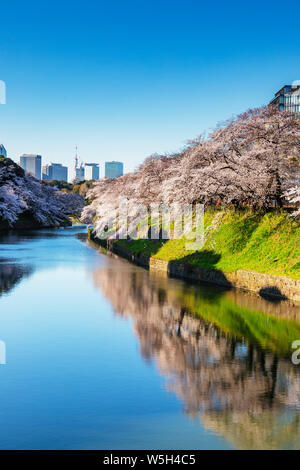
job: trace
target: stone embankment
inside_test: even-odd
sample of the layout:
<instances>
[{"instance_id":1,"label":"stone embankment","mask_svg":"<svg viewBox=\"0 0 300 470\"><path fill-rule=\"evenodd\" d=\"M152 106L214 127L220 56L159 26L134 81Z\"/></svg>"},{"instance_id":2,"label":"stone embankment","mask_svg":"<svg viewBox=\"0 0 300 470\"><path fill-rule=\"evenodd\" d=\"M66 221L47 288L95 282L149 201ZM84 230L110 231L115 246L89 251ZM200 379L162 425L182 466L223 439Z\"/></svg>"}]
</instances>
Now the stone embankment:
<instances>
[{"instance_id":1,"label":"stone embankment","mask_svg":"<svg viewBox=\"0 0 300 470\"><path fill-rule=\"evenodd\" d=\"M263 297L271 297L281 299L288 299L293 301L300 302L300 280L286 277L267 274L243 270L237 270L236 272L226 273L218 270L194 266L174 261L167 261L152 257L147 256L143 254L133 254L128 250L111 242L107 247L107 241L93 239L93 241L114 253L138 265L157 273L172 277L195 281L205 282L226 287L233 287L258 293Z\"/></svg>"}]
</instances>

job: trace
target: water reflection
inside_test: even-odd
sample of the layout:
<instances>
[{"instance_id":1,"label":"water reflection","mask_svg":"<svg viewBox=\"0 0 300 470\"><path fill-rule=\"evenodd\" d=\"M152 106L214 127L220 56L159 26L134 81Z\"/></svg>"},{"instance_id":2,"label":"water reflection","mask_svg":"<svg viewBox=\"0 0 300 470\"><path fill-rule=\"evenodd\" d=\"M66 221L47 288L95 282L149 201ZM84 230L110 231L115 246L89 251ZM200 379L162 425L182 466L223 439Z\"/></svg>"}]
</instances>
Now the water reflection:
<instances>
[{"instance_id":1,"label":"water reflection","mask_svg":"<svg viewBox=\"0 0 300 470\"><path fill-rule=\"evenodd\" d=\"M4 293L11 291L24 277L27 277L32 274L33 270L32 266L25 265L21 265L10 263L10 260L2 259L0 257L0 297Z\"/></svg>"},{"instance_id":2,"label":"water reflection","mask_svg":"<svg viewBox=\"0 0 300 470\"><path fill-rule=\"evenodd\" d=\"M300 368L291 364L291 342L300 338L300 307L287 302L275 304L245 292L219 290L209 287L189 286L179 281L153 277L147 272L118 260L112 260L108 267L93 270L93 281L112 305L116 314L132 318L135 333L139 340L141 355L148 361L154 360L161 373L165 376L168 390L174 392L183 401L185 413L193 419L200 419L206 428L222 436L239 448L297 448L300 444Z\"/></svg>"},{"instance_id":3,"label":"water reflection","mask_svg":"<svg viewBox=\"0 0 300 470\"><path fill-rule=\"evenodd\" d=\"M65 264L73 262L74 256L66 250L65 243L65 239L73 239L74 235L81 241L86 241L87 237L87 233L82 231L82 226L78 225L73 227L66 227L58 229L25 230L11 231L7 233L0 233L0 244L1 248L0 265L0 295L10 291L25 278L31 275L35 270L49 267L49 265L56 266L63 263ZM80 250L82 244L80 243L74 250Z\"/></svg>"}]
</instances>

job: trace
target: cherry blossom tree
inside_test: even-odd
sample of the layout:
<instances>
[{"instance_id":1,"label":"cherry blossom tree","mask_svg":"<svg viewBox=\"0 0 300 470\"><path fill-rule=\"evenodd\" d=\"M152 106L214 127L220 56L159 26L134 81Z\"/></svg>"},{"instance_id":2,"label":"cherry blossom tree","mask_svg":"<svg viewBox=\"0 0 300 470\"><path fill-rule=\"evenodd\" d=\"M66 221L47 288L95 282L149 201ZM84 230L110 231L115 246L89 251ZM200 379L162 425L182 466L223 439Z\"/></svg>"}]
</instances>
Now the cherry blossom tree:
<instances>
[{"instance_id":1,"label":"cherry blossom tree","mask_svg":"<svg viewBox=\"0 0 300 470\"><path fill-rule=\"evenodd\" d=\"M61 210L68 215L77 216L75 217L80 217L83 209L85 205L85 200L83 196L79 194L68 192L66 192L56 191L55 196L58 201L58 203L61 207Z\"/></svg>"},{"instance_id":2,"label":"cherry blossom tree","mask_svg":"<svg viewBox=\"0 0 300 470\"><path fill-rule=\"evenodd\" d=\"M288 190L286 191L285 195L288 201L292 204L294 204L298 206L298 209L297 209L291 214L295 217L300 215L300 184L299 182L295 184L294 185L294 186Z\"/></svg>"},{"instance_id":3,"label":"cherry blossom tree","mask_svg":"<svg viewBox=\"0 0 300 470\"><path fill-rule=\"evenodd\" d=\"M117 209L120 196L126 199L134 215L134 207L141 203L148 207L152 204L189 203L217 204L238 206L245 205L266 210L275 205L279 208L283 204L286 192L289 188L292 180L299 173L300 161L300 125L293 115L279 110L271 105L250 110L219 126L205 138L201 136L189 142L181 152L169 155L153 155L147 158L135 172L113 179L106 179L96 182L87 195L91 203L83 211L83 219L87 221L96 221L95 231L102 229L105 224L104 219ZM298 205L298 199L292 199Z\"/></svg>"},{"instance_id":4,"label":"cherry blossom tree","mask_svg":"<svg viewBox=\"0 0 300 470\"><path fill-rule=\"evenodd\" d=\"M30 175L25 173L23 169L10 159L5 159L0 162L0 218L8 223L12 227L23 213L30 215L37 223L43 226L57 226L67 220L67 216L73 214L80 214L84 204L84 198L76 194L69 194L61 193L47 183L38 180Z\"/></svg>"}]
</instances>

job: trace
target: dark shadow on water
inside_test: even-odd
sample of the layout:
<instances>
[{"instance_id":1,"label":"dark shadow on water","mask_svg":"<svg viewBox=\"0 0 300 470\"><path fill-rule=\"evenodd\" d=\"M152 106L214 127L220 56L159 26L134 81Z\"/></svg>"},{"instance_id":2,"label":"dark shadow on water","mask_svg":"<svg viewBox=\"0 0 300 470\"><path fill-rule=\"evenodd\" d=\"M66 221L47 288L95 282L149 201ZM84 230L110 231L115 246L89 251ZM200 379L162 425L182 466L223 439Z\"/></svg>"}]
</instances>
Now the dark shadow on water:
<instances>
[{"instance_id":1,"label":"dark shadow on water","mask_svg":"<svg viewBox=\"0 0 300 470\"><path fill-rule=\"evenodd\" d=\"M173 277L185 279L194 284L202 284L203 297L208 299L222 296L227 290L232 288L232 284L227 278L223 271L215 268L215 266L221 258L220 254L216 253L212 250L203 250L186 256L178 260L170 261L168 264L168 273L170 277ZM221 287L223 289L216 289L215 294L212 296L210 289L203 287L208 284Z\"/></svg>"},{"instance_id":2,"label":"dark shadow on water","mask_svg":"<svg viewBox=\"0 0 300 470\"><path fill-rule=\"evenodd\" d=\"M171 277L189 281L190 284L197 285L203 290L203 296L214 299L223 295L227 290L232 288L231 282L227 279L225 274L220 270L215 268L215 266L221 258L221 255L211 250L203 250L198 252L194 252L178 259L168 261L168 276ZM125 252L134 253L135 259L134 264L138 264L139 257L143 255L149 258L157 254L161 247L164 245L165 241L161 239L156 241L145 239L137 240L120 240L117 244L118 247L124 248ZM151 269L151 276L164 276L167 272L154 269ZM119 255L123 256L121 252L115 251ZM131 261L130 257L124 256L126 258Z\"/></svg>"},{"instance_id":3,"label":"dark shadow on water","mask_svg":"<svg viewBox=\"0 0 300 470\"><path fill-rule=\"evenodd\" d=\"M73 237L75 233L83 229L84 226L80 225L74 225L69 227L50 228L30 229L25 229L11 230L7 232L0 232L0 244L3 243L7 244L7 245L19 243L23 240L30 241L34 242L37 239L53 239L65 237Z\"/></svg>"},{"instance_id":4,"label":"dark shadow on water","mask_svg":"<svg viewBox=\"0 0 300 470\"><path fill-rule=\"evenodd\" d=\"M283 294L281 292L276 286L269 286L264 288L260 289L259 294L261 297L265 299L274 303L279 303L284 300L287 300L287 297Z\"/></svg>"},{"instance_id":5,"label":"dark shadow on water","mask_svg":"<svg viewBox=\"0 0 300 470\"><path fill-rule=\"evenodd\" d=\"M188 281L189 284L198 285L202 292L202 297L208 300L211 298L213 302L220 297L233 288L233 285L222 270L216 268L217 263L221 260L221 255L213 250L200 250L182 257L168 261L168 277L176 278ZM135 254L135 264L140 264L136 262L142 254L147 257L155 256L167 240L160 239L156 241L146 239L132 240L127 240L121 240L117 243L126 250ZM286 296L275 286L269 286L261 289L259 292L260 297L267 301L274 304L279 303L283 300L288 300ZM150 271L152 276L164 276L166 272L154 269ZM160 231L160 236L162 236L162 231ZM210 290L208 285L211 286Z\"/></svg>"},{"instance_id":6,"label":"dark shadow on water","mask_svg":"<svg viewBox=\"0 0 300 470\"><path fill-rule=\"evenodd\" d=\"M76 236L79 240L83 242L87 242L88 240L88 233L86 232L79 232L81 233L77 233Z\"/></svg>"}]
</instances>

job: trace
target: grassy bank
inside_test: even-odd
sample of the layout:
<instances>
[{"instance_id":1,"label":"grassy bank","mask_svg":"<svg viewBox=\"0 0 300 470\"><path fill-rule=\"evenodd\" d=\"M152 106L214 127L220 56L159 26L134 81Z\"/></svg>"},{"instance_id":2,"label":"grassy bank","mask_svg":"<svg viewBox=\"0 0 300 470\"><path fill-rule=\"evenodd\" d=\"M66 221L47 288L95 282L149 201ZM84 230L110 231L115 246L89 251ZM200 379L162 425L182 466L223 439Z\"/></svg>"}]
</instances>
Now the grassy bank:
<instances>
[{"instance_id":1,"label":"grassy bank","mask_svg":"<svg viewBox=\"0 0 300 470\"><path fill-rule=\"evenodd\" d=\"M211 209L206 211L204 221L205 225L206 239L204 247L199 251L186 251L185 246L186 239L182 239L164 241L140 240L121 240L114 242L134 254L143 253L150 256L169 261L176 261L195 266L218 269L224 272L233 272L242 269L300 279L300 231L299 222L292 219L285 212L255 213L248 211L236 212L232 210L226 211Z\"/></svg>"},{"instance_id":2,"label":"grassy bank","mask_svg":"<svg viewBox=\"0 0 300 470\"><path fill-rule=\"evenodd\" d=\"M250 344L256 344L262 347L280 355L290 355L291 347L292 342L299 338L300 330L300 324L296 321L290 319L278 317L238 305L233 301L224 295L210 301L201 294L197 296L185 293L182 300L188 311L197 317L200 317L207 322L216 325L224 333L241 340L245 340Z\"/></svg>"}]
</instances>

